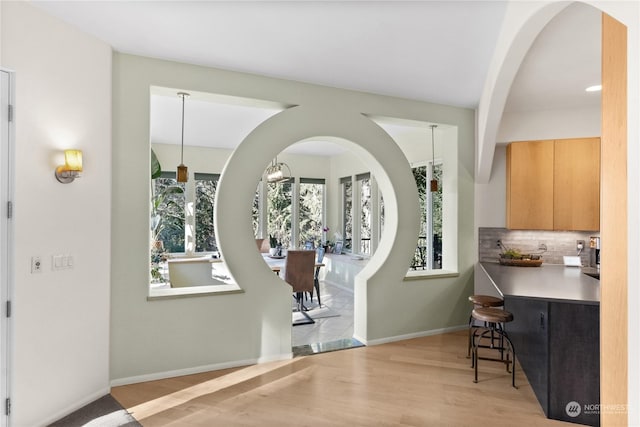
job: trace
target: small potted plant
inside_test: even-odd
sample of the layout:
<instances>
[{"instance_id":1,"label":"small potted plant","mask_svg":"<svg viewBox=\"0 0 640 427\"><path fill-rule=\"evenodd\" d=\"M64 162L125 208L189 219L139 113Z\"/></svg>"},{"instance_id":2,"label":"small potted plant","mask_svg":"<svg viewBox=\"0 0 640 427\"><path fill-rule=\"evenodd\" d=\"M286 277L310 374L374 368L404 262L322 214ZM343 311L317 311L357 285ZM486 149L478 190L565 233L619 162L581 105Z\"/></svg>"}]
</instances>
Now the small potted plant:
<instances>
[{"instance_id":1,"label":"small potted plant","mask_svg":"<svg viewBox=\"0 0 640 427\"><path fill-rule=\"evenodd\" d=\"M326 240L323 242L321 242L321 247L322 245L326 253L330 252L329 251L329 247L332 246L332 242L327 238L327 234L329 230L329 227L324 227L322 228L323 236Z\"/></svg>"},{"instance_id":2,"label":"small potted plant","mask_svg":"<svg viewBox=\"0 0 640 427\"><path fill-rule=\"evenodd\" d=\"M269 235L269 242L270 246L269 255L272 256L277 256L281 251L281 244L275 236L271 235Z\"/></svg>"}]
</instances>

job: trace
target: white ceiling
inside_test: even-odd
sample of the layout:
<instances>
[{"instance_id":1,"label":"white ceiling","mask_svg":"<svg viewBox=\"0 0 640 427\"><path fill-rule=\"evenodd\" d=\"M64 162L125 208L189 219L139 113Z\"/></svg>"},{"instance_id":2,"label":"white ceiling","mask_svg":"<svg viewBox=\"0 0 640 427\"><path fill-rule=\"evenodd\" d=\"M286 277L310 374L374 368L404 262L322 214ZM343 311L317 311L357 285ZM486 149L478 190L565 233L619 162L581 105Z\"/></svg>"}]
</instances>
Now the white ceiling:
<instances>
[{"instance_id":1,"label":"white ceiling","mask_svg":"<svg viewBox=\"0 0 640 427\"><path fill-rule=\"evenodd\" d=\"M66 1L36 0L31 3L110 44L116 51L336 87L471 108L477 107L506 7L506 1L281 1ZM511 89L505 111L525 111L599 104L599 94L584 94L584 88L600 81L600 13L589 6L573 3L543 31L526 58ZM257 124L286 106L264 105L255 106L196 97L186 100L185 144L233 147ZM164 92L152 97L152 115L157 115L159 121L152 123L152 141L179 143L180 99L173 93ZM300 152L313 152L314 143L302 143Z\"/></svg>"},{"instance_id":2,"label":"white ceiling","mask_svg":"<svg viewBox=\"0 0 640 427\"><path fill-rule=\"evenodd\" d=\"M523 61L510 91L505 110L509 112L518 112L581 107L600 107L600 92L585 92L585 88L601 83L601 14L599 10L581 3L574 3L554 18L539 35Z\"/></svg>"},{"instance_id":3,"label":"white ceiling","mask_svg":"<svg viewBox=\"0 0 640 427\"><path fill-rule=\"evenodd\" d=\"M506 7L506 2L491 1L233 1L64 1L36 0L33 4L110 44L117 51L331 86L465 107L476 107Z\"/></svg>"}]
</instances>

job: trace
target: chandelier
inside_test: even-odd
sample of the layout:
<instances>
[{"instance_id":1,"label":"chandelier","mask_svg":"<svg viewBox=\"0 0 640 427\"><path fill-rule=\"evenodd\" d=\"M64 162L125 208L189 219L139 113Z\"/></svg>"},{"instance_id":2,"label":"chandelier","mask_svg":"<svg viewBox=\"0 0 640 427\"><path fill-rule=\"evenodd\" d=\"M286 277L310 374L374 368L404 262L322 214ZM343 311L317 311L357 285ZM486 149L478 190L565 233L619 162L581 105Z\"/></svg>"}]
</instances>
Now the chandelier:
<instances>
[{"instance_id":1,"label":"chandelier","mask_svg":"<svg viewBox=\"0 0 640 427\"><path fill-rule=\"evenodd\" d=\"M267 182L272 183L276 183L285 181L291 179L291 171L288 165L282 162L277 162L277 156L267 168L265 172L266 176Z\"/></svg>"}]
</instances>

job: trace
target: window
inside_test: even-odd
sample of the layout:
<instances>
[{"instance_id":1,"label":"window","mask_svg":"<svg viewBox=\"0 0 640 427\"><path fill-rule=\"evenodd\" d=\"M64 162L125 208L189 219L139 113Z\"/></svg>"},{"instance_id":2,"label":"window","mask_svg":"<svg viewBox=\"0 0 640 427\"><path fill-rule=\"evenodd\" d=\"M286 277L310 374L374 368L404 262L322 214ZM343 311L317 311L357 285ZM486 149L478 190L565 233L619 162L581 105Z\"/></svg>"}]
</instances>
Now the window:
<instances>
[{"instance_id":1,"label":"window","mask_svg":"<svg viewBox=\"0 0 640 427\"><path fill-rule=\"evenodd\" d=\"M195 225L196 247L196 252L218 251L214 226L214 207L215 197L219 176L218 174L195 173L196 200L195 207Z\"/></svg>"},{"instance_id":2,"label":"window","mask_svg":"<svg viewBox=\"0 0 640 427\"><path fill-rule=\"evenodd\" d=\"M442 164L429 162L426 166L422 166L411 168L418 188L420 216L420 226L416 249L411 266L414 269L442 269ZM430 191L430 183L432 179L438 180L438 190L434 192Z\"/></svg>"},{"instance_id":3,"label":"window","mask_svg":"<svg viewBox=\"0 0 640 427\"><path fill-rule=\"evenodd\" d=\"M219 178L219 174L195 173L194 183L176 183L175 172L162 172L161 177L154 180L152 200L152 224L153 239L160 242L160 249L167 253L186 253L185 243L187 234L192 234L186 231L193 227L195 238L195 252L202 252L217 251L217 246L214 225L214 211L215 195ZM188 214L186 207L195 205L195 211Z\"/></svg>"},{"instance_id":4,"label":"window","mask_svg":"<svg viewBox=\"0 0 640 427\"><path fill-rule=\"evenodd\" d=\"M153 181L151 215L152 238L154 242L154 248L163 252L185 252L185 187L183 183L178 184L175 178L175 172L162 172L161 176Z\"/></svg>"},{"instance_id":5,"label":"window","mask_svg":"<svg viewBox=\"0 0 640 427\"><path fill-rule=\"evenodd\" d=\"M342 196L342 232L344 244L343 249L349 251L352 249L353 229L353 215L352 213L353 205L352 182L351 177L344 177L340 179Z\"/></svg>"},{"instance_id":6,"label":"window","mask_svg":"<svg viewBox=\"0 0 640 427\"><path fill-rule=\"evenodd\" d=\"M315 242L316 245L320 245L322 238L323 217L324 211L324 200L325 180L321 179L301 178L299 189L299 239L298 246L302 248L307 241Z\"/></svg>"},{"instance_id":7,"label":"window","mask_svg":"<svg viewBox=\"0 0 640 427\"><path fill-rule=\"evenodd\" d=\"M292 189L293 179L278 183L269 183L267 191L267 219L268 223L267 230L268 235L276 237L283 247L287 248L291 246L292 218Z\"/></svg>"},{"instance_id":8,"label":"window","mask_svg":"<svg viewBox=\"0 0 640 427\"><path fill-rule=\"evenodd\" d=\"M369 173L356 175L356 181L357 181L360 194L360 244L359 253L364 254L371 254L372 220L371 178Z\"/></svg>"}]
</instances>

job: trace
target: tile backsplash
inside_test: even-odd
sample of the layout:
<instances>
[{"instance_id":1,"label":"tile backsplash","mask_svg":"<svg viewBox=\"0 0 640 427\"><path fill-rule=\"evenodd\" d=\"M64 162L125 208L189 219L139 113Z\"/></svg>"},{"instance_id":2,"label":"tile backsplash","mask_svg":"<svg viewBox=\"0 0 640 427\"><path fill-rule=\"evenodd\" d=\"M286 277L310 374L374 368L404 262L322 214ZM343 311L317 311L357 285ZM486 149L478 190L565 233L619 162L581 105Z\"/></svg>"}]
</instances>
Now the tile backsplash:
<instances>
[{"instance_id":1,"label":"tile backsplash","mask_svg":"<svg viewBox=\"0 0 640 427\"><path fill-rule=\"evenodd\" d=\"M565 231L514 230L503 228L496 228L480 227L479 232L479 261L497 262L502 249L496 245L497 240L501 240L504 247L517 249L523 253L541 254L544 263L551 264L563 264L563 256L577 256L576 241L583 240L586 246L580 255L582 266L588 266L590 261L589 237L594 236L599 236L599 232ZM542 244L546 245L546 251L539 249Z\"/></svg>"}]
</instances>

